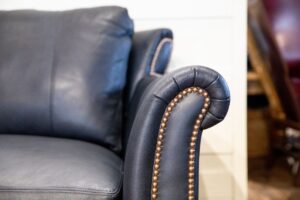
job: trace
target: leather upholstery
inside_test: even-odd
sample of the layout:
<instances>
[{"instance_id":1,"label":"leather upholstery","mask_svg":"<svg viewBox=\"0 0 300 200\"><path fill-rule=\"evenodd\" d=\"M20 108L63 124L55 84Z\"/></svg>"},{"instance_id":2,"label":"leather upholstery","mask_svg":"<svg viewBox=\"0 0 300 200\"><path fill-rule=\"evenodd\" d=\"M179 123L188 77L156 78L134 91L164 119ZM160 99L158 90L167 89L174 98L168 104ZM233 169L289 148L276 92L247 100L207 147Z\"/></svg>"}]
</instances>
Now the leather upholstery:
<instances>
[{"instance_id":1,"label":"leather upholstery","mask_svg":"<svg viewBox=\"0 0 300 200\"><path fill-rule=\"evenodd\" d=\"M133 47L130 55L128 71L127 95L127 99L130 101L138 84L140 80L152 73L159 74L164 74L171 54L172 48L172 43L173 35L171 30L167 29L157 29L155 30L142 31L134 33L133 38Z\"/></svg>"},{"instance_id":2,"label":"leather upholstery","mask_svg":"<svg viewBox=\"0 0 300 200\"><path fill-rule=\"evenodd\" d=\"M211 99L211 105L205 117L201 126L201 130L213 126L222 120L226 115L228 108L230 99L228 87L221 75L214 71L203 67L195 66L182 69L155 79L148 87L144 89L144 93L138 102L133 103L138 106L138 110L133 123L126 152L125 162L123 199L137 200L140 199L151 199L151 185L155 150L157 137L161 119L168 103L183 89L193 86L197 86L206 89ZM188 165L188 139L192 131L192 127L195 120L195 116L199 114L199 109L203 104L203 98L193 95L182 101L177 109L173 111L174 113L171 118L171 124L167 130L164 147L162 158L162 169L159 175L161 181L157 199L171 199L175 200L187 199L188 191L187 169ZM194 195L197 196L197 190ZM196 150L196 158L198 153Z\"/></svg>"},{"instance_id":3,"label":"leather upholstery","mask_svg":"<svg viewBox=\"0 0 300 200\"><path fill-rule=\"evenodd\" d=\"M102 7L59 12L43 12L30 10L22 11L0 12L0 183L0 200L80 200L122 199L127 200L144 200L151 199L151 181L156 142L161 119L168 103L183 89L193 86L201 87L207 91L210 97L210 106L200 127L195 151L194 188L194 198L198 197L198 156L202 130L210 127L223 120L228 110L230 99L229 90L222 76L208 68L197 66L183 68L163 76L170 57L172 46L172 32L168 29L161 29L138 32L133 35L133 25L125 9L117 7ZM189 142L195 120L205 103L205 97L197 95L190 94L174 109L168 123L162 157L159 190L158 197L162 199L182 200L188 198L188 162ZM122 134L124 143L125 161L114 154L111 150L120 151ZM125 169L123 179L123 162L125 162Z\"/></svg>"},{"instance_id":4,"label":"leather upholstery","mask_svg":"<svg viewBox=\"0 0 300 200\"><path fill-rule=\"evenodd\" d=\"M0 200L59 200L63 199L82 200L105 200L116 199L120 193L122 185L123 164L122 160L113 153L98 145L76 140L34 136L5 135L0 135Z\"/></svg>"},{"instance_id":5,"label":"leather upholstery","mask_svg":"<svg viewBox=\"0 0 300 200\"><path fill-rule=\"evenodd\" d=\"M59 12L50 12L29 10L13 11L0 11L0 96L0 133L28 134L54 136L79 139L94 142L108 147L117 151L121 149L122 101L126 79L127 65L132 42L133 24L127 13L126 9L118 7L101 7Z\"/></svg>"},{"instance_id":6,"label":"leather upholstery","mask_svg":"<svg viewBox=\"0 0 300 200\"><path fill-rule=\"evenodd\" d=\"M143 95L147 94L144 92L148 85L156 79L157 79L157 76L145 76L138 84L133 95L133 96L130 101L127 105L126 112L126 121L124 133L123 138L123 146L124 148L123 155L126 150L126 149L129 137L131 131L132 125L136 116L139 106L137 106L141 99Z\"/></svg>"},{"instance_id":7,"label":"leather upholstery","mask_svg":"<svg viewBox=\"0 0 300 200\"><path fill-rule=\"evenodd\" d=\"M204 103L204 97L195 94L191 94L186 97L180 102L172 112L171 118L168 121L168 125L167 130L165 134L163 151L161 156L160 167L159 185L158 190L159 190L158 199L172 199L176 200L183 199L188 199L188 175L189 167L188 169L189 155L188 153L191 134L193 130L194 123L197 116L199 114ZM195 167L194 173L198 174L199 167ZM196 178L194 187L197 188L198 183L198 179ZM199 199L196 193L195 195L195 199ZM199 157L198 152L195 157ZM182 187L177 187L179 183ZM200 140L200 137L197 139Z\"/></svg>"},{"instance_id":8,"label":"leather upholstery","mask_svg":"<svg viewBox=\"0 0 300 200\"><path fill-rule=\"evenodd\" d=\"M133 36L133 46L130 54L127 79L126 92L124 115L125 121L124 128L125 130L123 136L123 146L125 150L133 119L134 118L132 113L135 113L136 107L135 102L137 102L140 97L145 87L155 78L153 75L164 74L171 55L172 49L172 45L173 35L171 29L157 29L153 30L149 30L145 31L135 32ZM129 111L132 114L128 115ZM142 91L136 91L141 89Z\"/></svg>"}]
</instances>

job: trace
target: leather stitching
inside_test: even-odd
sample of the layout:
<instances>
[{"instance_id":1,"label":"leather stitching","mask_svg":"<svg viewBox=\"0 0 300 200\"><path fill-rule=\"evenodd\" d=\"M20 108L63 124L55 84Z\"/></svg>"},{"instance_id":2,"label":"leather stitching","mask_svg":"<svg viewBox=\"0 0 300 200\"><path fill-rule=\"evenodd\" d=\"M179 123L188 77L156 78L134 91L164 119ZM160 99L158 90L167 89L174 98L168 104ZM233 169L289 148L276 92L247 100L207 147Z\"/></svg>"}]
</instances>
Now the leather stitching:
<instances>
[{"instance_id":1,"label":"leather stitching","mask_svg":"<svg viewBox=\"0 0 300 200\"><path fill-rule=\"evenodd\" d=\"M54 192L69 193L73 193L73 192L77 193L81 193L86 194L84 193L93 194L102 194L115 195L119 193L122 183L122 177L120 177L119 183L117 187L115 189L111 190L101 190L85 188L67 187L61 187L43 188L33 188L35 189L29 188L2 188L1 187L0 192L42 192Z\"/></svg>"},{"instance_id":2,"label":"leather stitching","mask_svg":"<svg viewBox=\"0 0 300 200\"><path fill-rule=\"evenodd\" d=\"M101 194L102 196L111 197L116 197L120 195L119 193L108 193L94 192L86 191L68 190L70 191L64 190L44 190L23 190L20 189L16 190L0 190L0 194L3 193L31 193L36 194L41 193L46 193L63 194L68 194L68 193L72 195L95 195L97 196Z\"/></svg>"},{"instance_id":3,"label":"leather stitching","mask_svg":"<svg viewBox=\"0 0 300 200\"><path fill-rule=\"evenodd\" d=\"M115 189L109 190L101 190L85 188L81 187L82 188L70 187L61 187L43 188L33 188L35 189L29 188L0 188L0 192L43 192L54 192L67 193L71 193L75 192L81 194L101 194L114 195L114 196L118 195L121 189L122 183L122 176L120 176L117 187Z\"/></svg>"}]
</instances>

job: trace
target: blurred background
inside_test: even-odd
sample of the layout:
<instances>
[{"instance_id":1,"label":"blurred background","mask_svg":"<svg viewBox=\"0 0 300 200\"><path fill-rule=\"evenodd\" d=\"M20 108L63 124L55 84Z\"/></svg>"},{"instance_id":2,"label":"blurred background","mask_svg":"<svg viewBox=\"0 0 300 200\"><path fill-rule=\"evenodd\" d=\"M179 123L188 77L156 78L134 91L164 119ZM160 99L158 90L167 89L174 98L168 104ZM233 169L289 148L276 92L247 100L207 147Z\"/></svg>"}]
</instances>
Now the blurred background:
<instances>
[{"instance_id":1,"label":"blurred background","mask_svg":"<svg viewBox=\"0 0 300 200\"><path fill-rule=\"evenodd\" d=\"M228 82L231 92L232 100L228 116L223 123L206 131L203 137L200 160L200 200L300 200L300 57L300 0L187 0L183 1L165 0L140 1L134 0L54 0L50 1L28 0L0 0L0 10L6 10L23 9L60 10L108 5L119 5L127 8L135 24L135 30L142 30L163 27L171 28L174 33L174 45L172 57L169 66L169 71L182 67L197 64L207 66L220 72Z\"/></svg>"},{"instance_id":2,"label":"blurred background","mask_svg":"<svg viewBox=\"0 0 300 200\"><path fill-rule=\"evenodd\" d=\"M249 199L295 200L300 199L300 169L299 165L300 153L300 60L300 0L249 0L248 5L248 69L247 76L248 86L247 90L248 100L248 145Z\"/></svg>"}]
</instances>

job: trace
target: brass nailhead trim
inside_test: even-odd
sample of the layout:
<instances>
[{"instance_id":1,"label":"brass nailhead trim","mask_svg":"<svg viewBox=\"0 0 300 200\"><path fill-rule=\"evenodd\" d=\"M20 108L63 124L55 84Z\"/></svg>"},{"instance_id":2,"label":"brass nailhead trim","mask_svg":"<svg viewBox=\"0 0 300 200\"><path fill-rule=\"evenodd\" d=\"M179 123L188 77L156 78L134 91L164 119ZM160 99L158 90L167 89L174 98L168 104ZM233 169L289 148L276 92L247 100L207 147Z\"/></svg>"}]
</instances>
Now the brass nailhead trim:
<instances>
[{"instance_id":1,"label":"brass nailhead trim","mask_svg":"<svg viewBox=\"0 0 300 200\"><path fill-rule=\"evenodd\" d=\"M205 90L198 87L191 87L185 89L178 94L168 105L161 120L160 127L157 139L155 154L153 169L152 181L151 200L157 200L158 196L158 181L160 170L161 153L163 146L165 131L168 124L169 116L170 118L171 113L178 103L186 96L191 93L196 93L201 95L205 97L205 102L195 122L190 140L189 149L188 173L188 200L194 200L194 184L195 172L194 174L195 166L195 159L196 143L200 126L205 115L206 114L210 104L210 99L207 92Z\"/></svg>"}]
</instances>

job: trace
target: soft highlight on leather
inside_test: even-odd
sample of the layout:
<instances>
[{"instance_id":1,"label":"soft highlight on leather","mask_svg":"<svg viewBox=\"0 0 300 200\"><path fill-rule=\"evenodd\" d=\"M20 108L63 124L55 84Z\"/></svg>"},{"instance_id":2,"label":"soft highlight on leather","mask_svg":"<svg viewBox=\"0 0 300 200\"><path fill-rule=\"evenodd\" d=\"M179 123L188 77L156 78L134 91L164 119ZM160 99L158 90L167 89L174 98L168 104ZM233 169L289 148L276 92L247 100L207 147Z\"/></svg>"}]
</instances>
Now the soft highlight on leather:
<instances>
[{"instance_id":1,"label":"soft highlight on leather","mask_svg":"<svg viewBox=\"0 0 300 200\"><path fill-rule=\"evenodd\" d=\"M81 200L85 199L94 200L107 200L116 199L120 194L122 186L123 163L122 160L110 151L98 145L76 140L35 136L8 135L0 134L0 200L14 200L18 199L27 200L39 200L44 199L59 200L64 199Z\"/></svg>"},{"instance_id":2,"label":"soft highlight on leather","mask_svg":"<svg viewBox=\"0 0 300 200\"><path fill-rule=\"evenodd\" d=\"M4 11L0 12L0 96L0 133L13 134L26 134L52 136L79 139L97 143L118 151L121 149L122 102L123 92L126 82L127 64L132 43L133 24L127 13L127 9L111 6L58 12L36 11L32 10Z\"/></svg>"}]
</instances>

